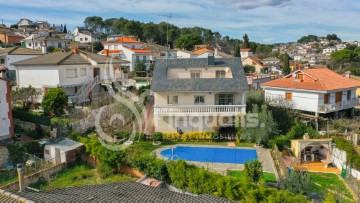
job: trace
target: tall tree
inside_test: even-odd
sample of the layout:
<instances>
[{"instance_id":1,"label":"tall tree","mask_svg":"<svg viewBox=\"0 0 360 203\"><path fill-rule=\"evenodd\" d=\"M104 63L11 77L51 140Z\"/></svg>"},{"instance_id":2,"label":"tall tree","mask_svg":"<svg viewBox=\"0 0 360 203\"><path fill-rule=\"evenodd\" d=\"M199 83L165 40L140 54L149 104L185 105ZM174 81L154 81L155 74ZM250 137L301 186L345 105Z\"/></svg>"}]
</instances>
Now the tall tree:
<instances>
[{"instance_id":1,"label":"tall tree","mask_svg":"<svg viewBox=\"0 0 360 203\"><path fill-rule=\"evenodd\" d=\"M85 28L94 32L100 32L102 27L103 27L103 21L102 17L96 16L88 16L90 17L86 17L84 21Z\"/></svg>"},{"instance_id":2,"label":"tall tree","mask_svg":"<svg viewBox=\"0 0 360 203\"><path fill-rule=\"evenodd\" d=\"M202 41L200 36L192 34L190 34L182 36L176 40L176 47L185 49L191 51L189 50L193 50L194 46L198 44L201 44Z\"/></svg>"},{"instance_id":3,"label":"tall tree","mask_svg":"<svg viewBox=\"0 0 360 203\"><path fill-rule=\"evenodd\" d=\"M234 57L241 57L240 49L240 45L238 44L236 44L234 50Z\"/></svg>"},{"instance_id":4,"label":"tall tree","mask_svg":"<svg viewBox=\"0 0 360 203\"><path fill-rule=\"evenodd\" d=\"M291 71L290 66L289 55L286 53L284 57L283 71L283 75L286 75L290 74Z\"/></svg>"},{"instance_id":5,"label":"tall tree","mask_svg":"<svg viewBox=\"0 0 360 203\"><path fill-rule=\"evenodd\" d=\"M65 23L63 30L64 33L67 33L67 28Z\"/></svg>"},{"instance_id":6,"label":"tall tree","mask_svg":"<svg viewBox=\"0 0 360 203\"><path fill-rule=\"evenodd\" d=\"M250 48L250 43L248 35L245 33L244 37L243 35L243 39L244 43L243 41L243 47L246 48Z\"/></svg>"}]
</instances>

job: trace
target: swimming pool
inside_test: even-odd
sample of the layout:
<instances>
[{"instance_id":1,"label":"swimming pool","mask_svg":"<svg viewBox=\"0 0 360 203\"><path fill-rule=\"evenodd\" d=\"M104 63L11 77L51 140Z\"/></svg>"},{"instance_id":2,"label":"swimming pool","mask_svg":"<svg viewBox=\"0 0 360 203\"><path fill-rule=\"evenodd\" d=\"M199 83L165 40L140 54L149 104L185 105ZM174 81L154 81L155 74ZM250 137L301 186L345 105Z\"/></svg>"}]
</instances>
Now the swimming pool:
<instances>
[{"instance_id":1,"label":"swimming pool","mask_svg":"<svg viewBox=\"0 0 360 203\"><path fill-rule=\"evenodd\" d=\"M174 147L174 160L180 159L188 161L203 162L225 163L236 164L243 164L247 161L258 159L257 154L255 149L249 149L227 148L205 147L179 146ZM161 156L171 159L172 149L168 148L160 152Z\"/></svg>"}]
</instances>

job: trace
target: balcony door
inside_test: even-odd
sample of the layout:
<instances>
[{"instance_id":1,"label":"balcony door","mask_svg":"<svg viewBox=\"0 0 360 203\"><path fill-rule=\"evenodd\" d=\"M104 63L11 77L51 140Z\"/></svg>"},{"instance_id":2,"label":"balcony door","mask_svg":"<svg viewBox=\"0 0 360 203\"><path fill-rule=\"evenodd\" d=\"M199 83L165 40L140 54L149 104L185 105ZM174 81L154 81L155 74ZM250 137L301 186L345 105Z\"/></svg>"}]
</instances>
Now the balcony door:
<instances>
[{"instance_id":1,"label":"balcony door","mask_svg":"<svg viewBox=\"0 0 360 203\"><path fill-rule=\"evenodd\" d=\"M217 105L234 105L234 94L227 94L221 93L223 94L218 94L217 99Z\"/></svg>"}]
</instances>

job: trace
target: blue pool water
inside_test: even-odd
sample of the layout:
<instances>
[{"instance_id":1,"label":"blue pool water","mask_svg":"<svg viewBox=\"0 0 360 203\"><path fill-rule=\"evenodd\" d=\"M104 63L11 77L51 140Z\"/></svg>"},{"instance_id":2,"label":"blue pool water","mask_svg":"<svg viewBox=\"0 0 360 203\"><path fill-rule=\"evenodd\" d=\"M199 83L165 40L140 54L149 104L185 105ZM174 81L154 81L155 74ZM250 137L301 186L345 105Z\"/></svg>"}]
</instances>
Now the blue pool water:
<instances>
[{"instance_id":1,"label":"blue pool water","mask_svg":"<svg viewBox=\"0 0 360 203\"><path fill-rule=\"evenodd\" d=\"M243 164L247 161L258 159L255 149L237 149L231 148L199 147L178 146L174 148L174 160L180 159L188 161L205 162L225 163L238 164ZM171 158L172 153L171 148L161 151L160 154L164 157Z\"/></svg>"}]
</instances>

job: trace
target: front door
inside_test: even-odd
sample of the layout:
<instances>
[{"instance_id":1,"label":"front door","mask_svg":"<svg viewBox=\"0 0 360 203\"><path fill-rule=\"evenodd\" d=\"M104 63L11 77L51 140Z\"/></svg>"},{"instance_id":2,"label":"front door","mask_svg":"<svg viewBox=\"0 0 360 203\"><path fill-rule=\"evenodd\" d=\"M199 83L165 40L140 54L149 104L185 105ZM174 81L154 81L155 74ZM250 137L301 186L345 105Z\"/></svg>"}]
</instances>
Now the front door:
<instances>
[{"instance_id":1,"label":"front door","mask_svg":"<svg viewBox=\"0 0 360 203\"><path fill-rule=\"evenodd\" d=\"M93 68L93 74L94 78L98 76L100 77L100 68Z\"/></svg>"}]
</instances>

